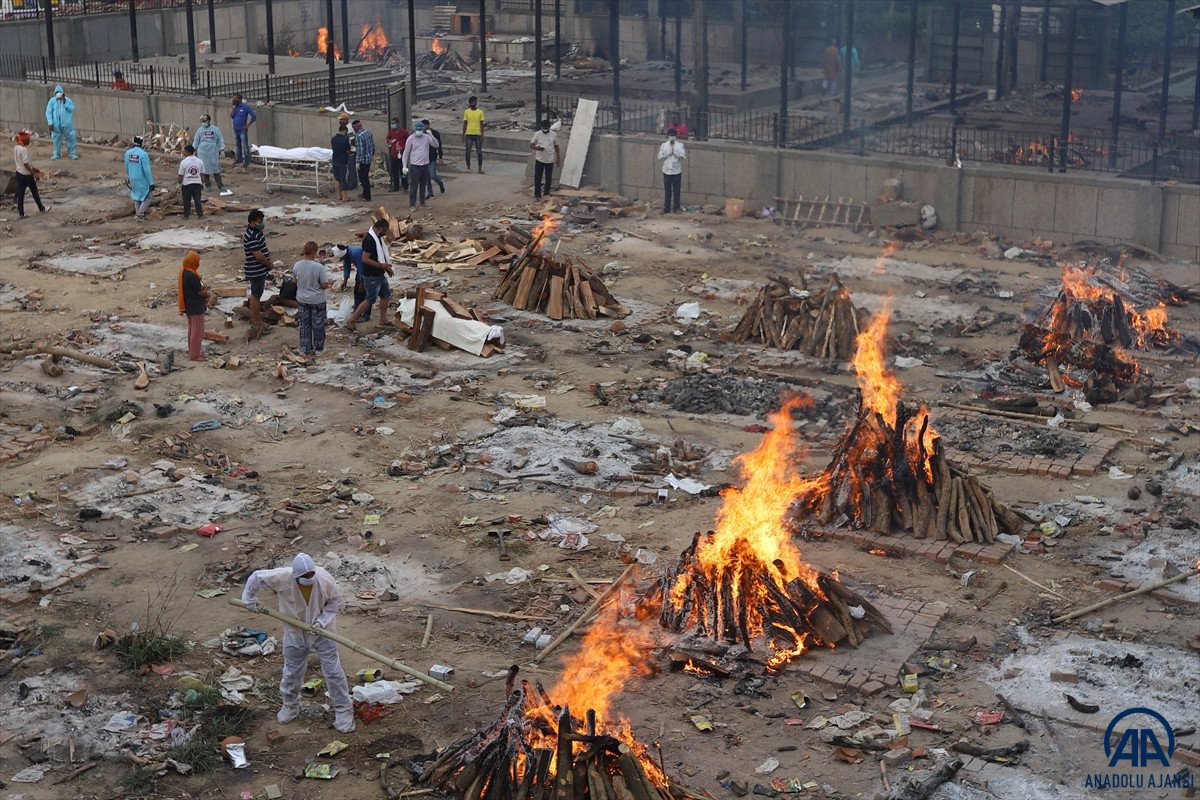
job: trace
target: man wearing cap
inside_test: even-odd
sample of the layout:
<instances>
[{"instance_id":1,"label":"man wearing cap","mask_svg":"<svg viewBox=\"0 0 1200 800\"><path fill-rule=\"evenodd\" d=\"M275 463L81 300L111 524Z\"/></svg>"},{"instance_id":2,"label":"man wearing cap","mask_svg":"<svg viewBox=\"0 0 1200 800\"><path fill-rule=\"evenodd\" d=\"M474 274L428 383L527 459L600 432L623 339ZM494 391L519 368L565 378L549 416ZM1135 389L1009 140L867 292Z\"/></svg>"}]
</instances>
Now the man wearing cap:
<instances>
[{"instance_id":1,"label":"man wearing cap","mask_svg":"<svg viewBox=\"0 0 1200 800\"><path fill-rule=\"evenodd\" d=\"M76 151L77 139L76 131L73 121L73 115L75 107L73 100L66 96L62 86L55 85L54 96L49 99L46 108L45 116L50 130L54 148L51 160L60 159L62 147L65 141L70 159L79 159Z\"/></svg>"},{"instance_id":2,"label":"man wearing cap","mask_svg":"<svg viewBox=\"0 0 1200 800\"><path fill-rule=\"evenodd\" d=\"M414 132L406 142L402 155L403 173L409 177L409 212L415 212L419 194L421 207L426 205L425 186L429 179L428 173L435 146L432 137L428 135L425 123L419 122L414 125Z\"/></svg>"},{"instance_id":3,"label":"man wearing cap","mask_svg":"<svg viewBox=\"0 0 1200 800\"><path fill-rule=\"evenodd\" d=\"M295 618L313 628L336 632L336 615L344 606L344 599L330 573L316 565L308 554L298 553L289 567L256 570L250 576L242 593L242 601L249 609L261 612L258 597L260 591L265 588L275 592L280 612ZM284 667L280 686L282 705L276 717L279 724L287 724L299 717L301 694L309 655L314 649L319 657L327 693L335 711L334 728L343 733L353 732L355 725L347 678L340 661L337 644L333 641L285 622L283 642Z\"/></svg>"},{"instance_id":4,"label":"man wearing cap","mask_svg":"<svg viewBox=\"0 0 1200 800\"><path fill-rule=\"evenodd\" d=\"M211 117L207 114L202 114L200 118L200 124L194 135L192 143L197 155L203 163L203 184L206 189L211 188L213 178L221 196L228 196L233 194L232 190L226 188L223 183L220 167L220 159L225 147L225 143L222 133L219 128L211 123Z\"/></svg>"},{"instance_id":5,"label":"man wearing cap","mask_svg":"<svg viewBox=\"0 0 1200 800\"><path fill-rule=\"evenodd\" d=\"M356 120L352 123L354 134L358 177L362 187L361 199L371 201L370 171L375 153L375 146L372 133L364 127L361 121Z\"/></svg>"},{"instance_id":6,"label":"man wearing cap","mask_svg":"<svg viewBox=\"0 0 1200 800\"><path fill-rule=\"evenodd\" d=\"M130 195L135 204L135 215L137 220L144 221L146 212L150 205L155 185L152 173L150 156L143 146L143 137L139 135L133 137L133 146L126 150L124 156L124 162L127 173L127 181L130 188Z\"/></svg>"}]
</instances>

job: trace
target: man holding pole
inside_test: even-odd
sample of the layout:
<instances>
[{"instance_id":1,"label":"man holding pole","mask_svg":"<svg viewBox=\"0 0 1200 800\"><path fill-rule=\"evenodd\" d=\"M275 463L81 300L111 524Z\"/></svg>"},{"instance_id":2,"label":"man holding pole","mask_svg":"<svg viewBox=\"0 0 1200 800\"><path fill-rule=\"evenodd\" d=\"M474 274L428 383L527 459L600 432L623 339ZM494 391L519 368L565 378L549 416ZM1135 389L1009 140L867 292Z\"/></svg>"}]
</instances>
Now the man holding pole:
<instances>
[{"instance_id":1,"label":"man holding pole","mask_svg":"<svg viewBox=\"0 0 1200 800\"><path fill-rule=\"evenodd\" d=\"M317 566L309 555L301 553L296 555L290 567L257 570L251 574L243 591L242 602L247 608L265 613L265 607L259 605L258 594L264 588L274 590L278 599L279 611L315 628L336 633L336 615L344 606L344 600L331 574ZM290 723L299 716L301 692L310 651L315 650L319 656L326 689L335 710L334 728L343 734L353 731L355 726L352 703L346 675L342 667L336 642L285 623L283 643L284 666L280 687L283 703L276 717L280 724Z\"/></svg>"}]
</instances>

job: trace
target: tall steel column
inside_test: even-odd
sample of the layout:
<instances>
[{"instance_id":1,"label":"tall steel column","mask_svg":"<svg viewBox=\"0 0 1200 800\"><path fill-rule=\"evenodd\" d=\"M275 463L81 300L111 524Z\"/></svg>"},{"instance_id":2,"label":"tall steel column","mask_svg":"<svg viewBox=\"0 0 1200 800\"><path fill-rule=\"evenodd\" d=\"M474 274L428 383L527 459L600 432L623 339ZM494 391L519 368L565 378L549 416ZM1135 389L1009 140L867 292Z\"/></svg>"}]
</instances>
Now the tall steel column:
<instances>
[{"instance_id":1,"label":"tall steel column","mask_svg":"<svg viewBox=\"0 0 1200 800\"><path fill-rule=\"evenodd\" d=\"M326 61L328 69L328 88L330 105L334 105L336 101L335 52L334 19L334 13L333 0L326 0L326 15L327 19L326 42Z\"/></svg>"},{"instance_id":2,"label":"tall steel column","mask_svg":"<svg viewBox=\"0 0 1200 800\"><path fill-rule=\"evenodd\" d=\"M193 0L186 0L185 5L188 51L189 71L191 84L195 85L197 78L196 47L194 16L194 5Z\"/></svg>"},{"instance_id":3,"label":"tall steel column","mask_svg":"<svg viewBox=\"0 0 1200 800\"><path fill-rule=\"evenodd\" d=\"M542 22L542 0L534 0L535 56L535 126L540 125L543 115L543 62L542 39L543 35Z\"/></svg>"},{"instance_id":4,"label":"tall steel column","mask_svg":"<svg viewBox=\"0 0 1200 800\"><path fill-rule=\"evenodd\" d=\"M265 6L267 37L268 59L268 70L269 74L275 74L276 69L275 58L275 45L274 32L273 9L273 0L265 0Z\"/></svg>"},{"instance_id":5,"label":"tall steel column","mask_svg":"<svg viewBox=\"0 0 1200 800\"><path fill-rule=\"evenodd\" d=\"M1200 48L1198 48L1196 70L1194 81L1194 88L1193 107L1191 123L1191 128L1193 131L1200 130Z\"/></svg>"},{"instance_id":6,"label":"tall steel column","mask_svg":"<svg viewBox=\"0 0 1200 800\"><path fill-rule=\"evenodd\" d=\"M217 35L215 15L215 0L208 0L207 7L208 21L210 37L210 45L209 52L213 53L217 52Z\"/></svg>"},{"instance_id":7,"label":"tall steel column","mask_svg":"<svg viewBox=\"0 0 1200 800\"><path fill-rule=\"evenodd\" d=\"M1047 0L1044 5L1042 19L1041 53L1040 64L1040 82L1044 84L1048 79L1048 58L1050 31L1051 2Z\"/></svg>"},{"instance_id":8,"label":"tall steel column","mask_svg":"<svg viewBox=\"0 0 1200 800\"><path fill-rule=\"evenodd\" d=\"M53 23L53 12L51 0L43 0L46 24L47 52L48 60L53 66L56 56Z\"/></svg>"},{"instance_id":9,"label":"tall steel column","mask_svg":"<svg viewBox=\"0 0 1200 800\"><path fill-rule=\"evenodd\" d=\"M906 124L912 125L913 109L913 100L915 77L915 67L917 36L918 8L918 0L909 0L909 32L907 73L906 82Z\"/></svg>"},{"instance_id":10,"label":"tall steel column","mask_svg":"<svg viewBox=\"0 0 1200 800\"><path fill-rule=\"evenodd\" d=\"M1111 137L1109 159L1109 167L1116 167L1120 129L1121 109L1125 67L1125 51L1127 30L1128 8L1128 2L1119 6L1118 36L1116 46L1116 58L1112 114Z\"/></svg>"},{"instance_id":11,"label":"tall steel column","mask_svg":"<svg viewBox=\"0 0 1200 800\"><path fill-rule=\"evenodd\" d=\"M340 5L342 32L343 51L342 58L343 63L349 64L351 58L349 31L348 6L348 0L341 0Z\"/></svg>"},{"instance_id":12,"label":"tall steel column","mask_svg":"<svg viewBox=\"0 0 1200 800\"><path fill-rule=\"evenodd\" d=\"M417 79L415 21L414 0L407 0L408 20L409 70L408 105L411 114L415 117L415 107L417 100Z\"/></svg>"},{"instance_id":13,"label":"tall steel column","mask_svg":"<svg viewBox=\"0 0 1200 800\"><path fill-rule=\"evenodd\" d=\"M682 58L681 54L682 42L682 0L673 0L675 12L674 25L674 89L675 109L682 111Z\"/></svg>"},{"instance_id":14,"label":"tall steel column","mask_svg":"<svg viewBox=\"0 0 1200 800\"><path fill-rule=\"evenodd\" d=\"M852 85L854 77L853 71L854 35L854 3L846 3L845 8L845 29L846 33L844 45L845 53L843 68L845 78L843 90L843 132L849 132L851 121L851 107Z\"/></svg>"},{"instance_id":15,"label":"tall steel column","mask_svg":"<svg viewBox=\"0 0 1200 800\"><path fill-rule=\"evenodd\" d=\"M997 39L995 70L995 91L997 99L1005 95L1005 66L1007 29L1008 21L1008 3L1004 0L999 3L999 21Z\"/></svg>"},{"instance_id":16,"label":"tall steel column","mask_svg":"<svg viewBox=\"0 0 1200 800\"><path fill-rule=\"evenodd\" d=\"M138 34L136 12L136 0L129 0L129 19L131 42L132 60L136 62L139 61L139 53Z\"/></svg>"},{"instance_id":17,"label":"tall steel column","mask_svg":"<svg viewBox=\"0 0 1200 800\"><path fill-rule=\"evenodd\" d=\"M616 123L618 136L623 132L623 125L621 109L620 70L620 53L619 6L618 2L610 2L609 7L609 19L610 37L609 48L613 74L612 83L613 102L615 107Z\"/></svg>"},{"instance_id":18,"label":"tall steel column","mask_svg":"<svg viewBox=\"0 0 1200 800\"><path fill-rule=\"evenodd\" d=\"M480 62L481 84L481 92L487 92L487 51L486 46L487 42L486 31L487 27L486 22L486 0L479 0L479 20L480 42ZM410 5L410 15L411 13L411 3Z\"/></svg>"},{"instance_id":19,"label":"tall steel column","mask_svg":"<svg viewBox=\"0 0 1200 800\"><path fill-rule=\"evenodd\" d=\"M1166 33L1163 56L1163 70L1160 99L1160 109L1158 135L1160 141L1165 139L1167 127L1167 114L1169 102L1169 92L1172 61L1174 26L1174 20L1176 12L1176 0L1168 0L1167 8ZM1200 82L1200 74L1196 74L1196 80Z\"/></svg>"},{"instance_id":20,"label":"tall steel column","mask_svg":"<svg viewBox=\"0 0 1200 800\"><path fill-rule=\"evenodd\" d=\"M960 35L961 25L961 4L956 0L953 4L952 21L952 42L951 65L949 109L952 114L957 112L957 93Z\"/></svg>"},{"instance_id":21,"label":"tall steel column","mask_svg":"<svg viewBox=\"0 0 1200 800\"><path fill-rule=\"evenodd\" d=\"M776 136L776 145L782 148L787 146L789 129L788 117L789 113L789 85L791 53L793 42L790 34L792 26L792 0L783 0L782 46L781 52L779 86L780 98Z\"/></svg>"},{"instance_id":22,"label":"tall steel column","mask_svg":"<svg viewBox=\"0 0 1200 800\"><path fill-rule=\"evenodd\" d=\"M1069 12L1067 32L1067 49L1064 80L1062 94L1062 118L1059 141L1059 171L1065 173L1068 159L1068 142L1070 135L1072 104L1073 74L1076 40L1077 9L1072 7Z\"/></svg>"},{"instance_id":23,"label":"tall steel column","mask_svg":"<svg viewBox=\"0 0 1200 800\"><path fill-rule=\"evenodd\" d=\"M555 42L555 56L554 60L555 74L556 79L561 79L561 46L562 42L561 31L561 0L554 0Z\"/></svg>"},{"instance_id":24,"label":"tall steel column","mask_svg":"<svg viewBox=\"0 0 1200 800\"><path fill-rule=\"evenodd\" d=\"M747 33L748 15L748 8L750 0L741 0L740 5L740 45L739 49L740 53L740 87L743 92L747 89L748 75Z\"/></svg>"},{"instance_id":25,"label":"tall steel column","mask_svg":"<svg viewBox=\"0 0 1200 800\"><path fill-rule=\"evenodd\" d=\"M708 138L709 120L709 59L707 5L708 0L693 0L695 39L697 51L696 56L697 115L696 138L703 140Z\"/></svg>"}]
</instances>

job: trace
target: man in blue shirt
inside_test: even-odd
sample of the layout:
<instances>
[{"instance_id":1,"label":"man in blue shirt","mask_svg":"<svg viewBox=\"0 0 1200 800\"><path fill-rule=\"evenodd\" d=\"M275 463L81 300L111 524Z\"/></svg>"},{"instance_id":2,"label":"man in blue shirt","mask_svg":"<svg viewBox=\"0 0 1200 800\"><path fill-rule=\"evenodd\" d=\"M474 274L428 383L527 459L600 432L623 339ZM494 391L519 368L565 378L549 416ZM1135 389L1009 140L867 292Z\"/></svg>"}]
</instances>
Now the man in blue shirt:
<instances>
[{"instance_id":1,"label":"man in blue shirt","mask_svg":"<svg viewBox=\"0 0 1200 800\"><path fill-rule=\"evenodd\" d=\"M363 253L361 245L348 245L339 244L334 246L332 253L335 258L341 259L343 272L343 280L339 290L344 291L347 285L351 271L355 271L355 278L353 292L353 301L355 309L362 304L366 298L365 286L362 273L363 267ZM370 320L372 304L368 302L366 310L360 319L366 321Z\"/></svg>"},{"instance_id":2,"label":"man in blue shirt","mask_svg":"<svg viewBox=\"0 0 1200 800\"><path fill-rule=\"evenodd\" d=\"M356 152L356 159L359 181L362 187L361 198L367 201L371 201L370 171L375 153L375 146L372 133L364 127L361 121L355 120L352 124L355 136Z\"/></svg>"},{"instance_id":3,"label":"man in blue shirt","mask_svg":"<svg viewBox=\"0 0 1200 800\"><path fill-rule=\"evenodd\" d=\"M257 114L249 104L245 102L240 94L235 94L232 99L232 106L230 114L236 145L235 166L243 168L250 165L251 158L248 131L257 119Z\"/></svg>"}]
</instances>

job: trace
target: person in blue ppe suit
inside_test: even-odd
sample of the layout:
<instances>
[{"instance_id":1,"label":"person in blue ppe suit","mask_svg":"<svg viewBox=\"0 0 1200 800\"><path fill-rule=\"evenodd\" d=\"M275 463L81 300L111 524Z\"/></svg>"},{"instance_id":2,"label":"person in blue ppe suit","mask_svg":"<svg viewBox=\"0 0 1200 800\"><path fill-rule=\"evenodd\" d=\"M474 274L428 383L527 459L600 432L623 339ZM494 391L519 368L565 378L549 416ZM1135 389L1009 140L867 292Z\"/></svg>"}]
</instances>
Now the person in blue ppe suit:
<instances>
[{"instance_id":1,"label":"person in blue ppe suit","mask_svg":"<svg viewBox=\"0 0 1200 800\"><path fill-rule=\"evenodd\" d=\"M130 187L131 198L135 203L135 217L140 221L144 220L146 211L149 207L155 186L151 168L150 154L143 148L143 138L139 136L133 136L133 146L126 150L124 157L128 183Z\"/></svg>"},{"instance_id":2,"label":"person in blue ppe suit","mask_svg":"<svg viewBox=\"0 0 1200 800\"><path fill-rule=\"evenodd\" d=\"M54 147L52 160L58 160L61 156L62 146L65 142L70 160L79 158L76 151L77 139L73 118L75 107L74 101L67 97L61 85L56 85L53 96L48 102L46 108L46 119L49 126Z\"/></svg>"},{"instance_id":3,"label":"person in blue ppe suit","mask_svg":"<svg viewBox=\"0 0 1200 800\"><path fill-rule=\"evenodd\" d=\"M200 124L193 138L192 144L196 151L196 155L203 161L203 184L206 189L210 189L214 177L218 189L221 196L228 196L233 194L232 190L226 188L223 183L220 168L220 159L223 154L225 145L223 136L219 128L211 123L211 117L207 114L203 114L200 118Z\"/></svg>"}]
</instances>

